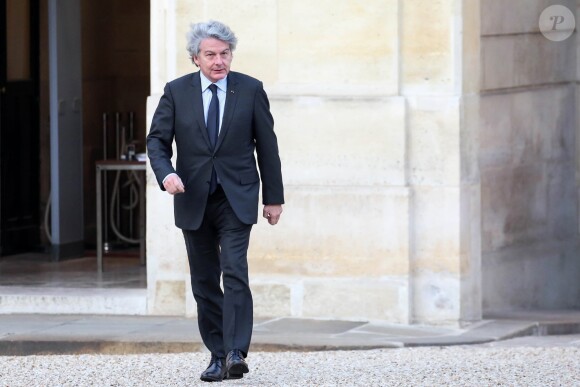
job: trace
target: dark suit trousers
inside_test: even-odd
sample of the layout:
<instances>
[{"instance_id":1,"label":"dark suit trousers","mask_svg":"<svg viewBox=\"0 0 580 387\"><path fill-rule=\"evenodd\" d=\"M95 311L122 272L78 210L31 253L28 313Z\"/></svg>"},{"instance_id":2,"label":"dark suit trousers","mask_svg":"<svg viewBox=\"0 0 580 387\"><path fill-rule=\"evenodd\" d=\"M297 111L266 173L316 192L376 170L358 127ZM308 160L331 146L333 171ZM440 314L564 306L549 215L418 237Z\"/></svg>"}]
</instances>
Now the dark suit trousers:
<instances>
[{"instance_id":1,"label":"dark suit trousers","mask_svg":"<svg viewBox=\"0 0 580 387\"><path fill-rule=\"evenodd\" d=\"M202 340L211 353L219 357L224 357L231 349L239 349L247 354L249 349L253 324L253 304L248 277L247 253L252 225L242 223L237 217L231 207L222 188L218 186L216 192L209 196L202 224L198 230L183 230L190 267L192 291L197 304L198 323ZM220 278L223 272L223 292L220 286Z\"/></svg>"}]
</instances>

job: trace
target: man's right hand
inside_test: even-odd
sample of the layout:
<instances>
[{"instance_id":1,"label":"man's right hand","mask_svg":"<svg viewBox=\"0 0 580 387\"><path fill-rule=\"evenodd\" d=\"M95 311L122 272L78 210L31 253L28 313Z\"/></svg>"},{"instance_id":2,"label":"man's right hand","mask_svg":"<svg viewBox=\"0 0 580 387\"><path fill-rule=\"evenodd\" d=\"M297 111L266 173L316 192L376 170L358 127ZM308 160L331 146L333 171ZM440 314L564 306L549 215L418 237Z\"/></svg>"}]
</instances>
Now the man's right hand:
<instances>
[{"instance_id":1,"label":"man's right hand","mask_svg":"<svg viewBox=\"0 0 580 387\"><path fill-rule=\"evenodd\" d=\"M179 176L176 174L172 174L167 177L163 183L163 185L166 190L169 194L173 195L185 192L183 183Z\"/></svg>"}]
</instances>

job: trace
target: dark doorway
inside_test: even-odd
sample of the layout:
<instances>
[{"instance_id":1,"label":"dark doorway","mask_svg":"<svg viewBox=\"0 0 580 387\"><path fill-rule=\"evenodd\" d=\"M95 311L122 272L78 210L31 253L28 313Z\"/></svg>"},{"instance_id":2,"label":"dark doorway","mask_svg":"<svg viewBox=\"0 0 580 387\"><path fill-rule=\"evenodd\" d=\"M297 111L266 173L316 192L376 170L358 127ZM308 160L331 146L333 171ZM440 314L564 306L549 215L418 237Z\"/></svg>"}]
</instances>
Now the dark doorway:
<instances>
[{"instance_id":1,"label":"dark doorway","mask_svg":"<svg viewBox=\"0 0 580 387\"><path fill-rule=\"evenodd\" d=\"M38 0L0 0L0 183L0 255L5 255L36 250L40 245L39 172L39 66L38 62L39 46L39 25Z\"/></svg>"},{"instance_id":2,"label":"dark doorway","mask_svg":"<svg viewBox=\"0 0 580 387\"><path fill-rule=\"evenodd\" d=\"M49 82L48 0L0 0L0 257L31 252L46 252L51 250L51 213L49 204L51 189L51 156ZM96 205L95 162L103 158L103 113L109 113L109 131L114 131L114 117L117 112L121 114L123 126L131 113L134 120L134 139L137 154L145 151L146 101L149 94L150 18L149 2L137 0L80 0L81 8L82 91L83 173L85 256L93 255L96 244Z\"/></svg>"}]
</instances>

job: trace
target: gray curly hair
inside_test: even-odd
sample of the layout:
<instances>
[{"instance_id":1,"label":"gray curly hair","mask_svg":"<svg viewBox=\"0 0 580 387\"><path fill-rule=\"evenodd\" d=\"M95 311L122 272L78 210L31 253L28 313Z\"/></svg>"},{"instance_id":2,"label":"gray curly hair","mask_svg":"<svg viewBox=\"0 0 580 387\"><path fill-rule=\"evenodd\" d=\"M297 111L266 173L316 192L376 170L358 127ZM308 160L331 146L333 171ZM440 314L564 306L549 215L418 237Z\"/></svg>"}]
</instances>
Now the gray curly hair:
<instances>
[{"instance_id":1,"label":"gray curly hair","mask_svg":"<svg viewBox=\"0 0 580 387\"><path fill-rule=\"evenodd\" d=\"M207 38L214 38L228 43L232 52L235 50L237 43L237 38L231 29L226 25L218 21L210 20L208 22L192 23L186 36L187 40L187 44L186 48L191 59L199 53L201 41Z\"/></svg>"}]
</instances>

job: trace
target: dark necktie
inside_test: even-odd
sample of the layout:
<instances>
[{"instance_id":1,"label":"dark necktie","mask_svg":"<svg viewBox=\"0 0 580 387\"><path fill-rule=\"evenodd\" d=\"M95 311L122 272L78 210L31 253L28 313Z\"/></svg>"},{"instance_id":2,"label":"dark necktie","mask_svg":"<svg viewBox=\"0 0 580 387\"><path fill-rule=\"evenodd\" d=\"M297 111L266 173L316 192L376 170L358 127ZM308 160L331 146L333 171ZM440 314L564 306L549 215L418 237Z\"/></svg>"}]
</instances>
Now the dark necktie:
<instances>
[{"instance_id":1,"label":"dark necktie","mask_svg":"<svg viewBox=\"0 0 580 387\"><path fill-rule=\"evenodd\" d=\"M213 152L217 143L218 136L219 130L219 101L217 95L217 86L214 84L208 86L212 93L212 98L209 106L207 118L207 125L208 134L212 149ZM215 168L212 167L212 171L210 183L210 194L214 193L217 187L217 177L216 173Z\"/></svg>"}]
</instances>

